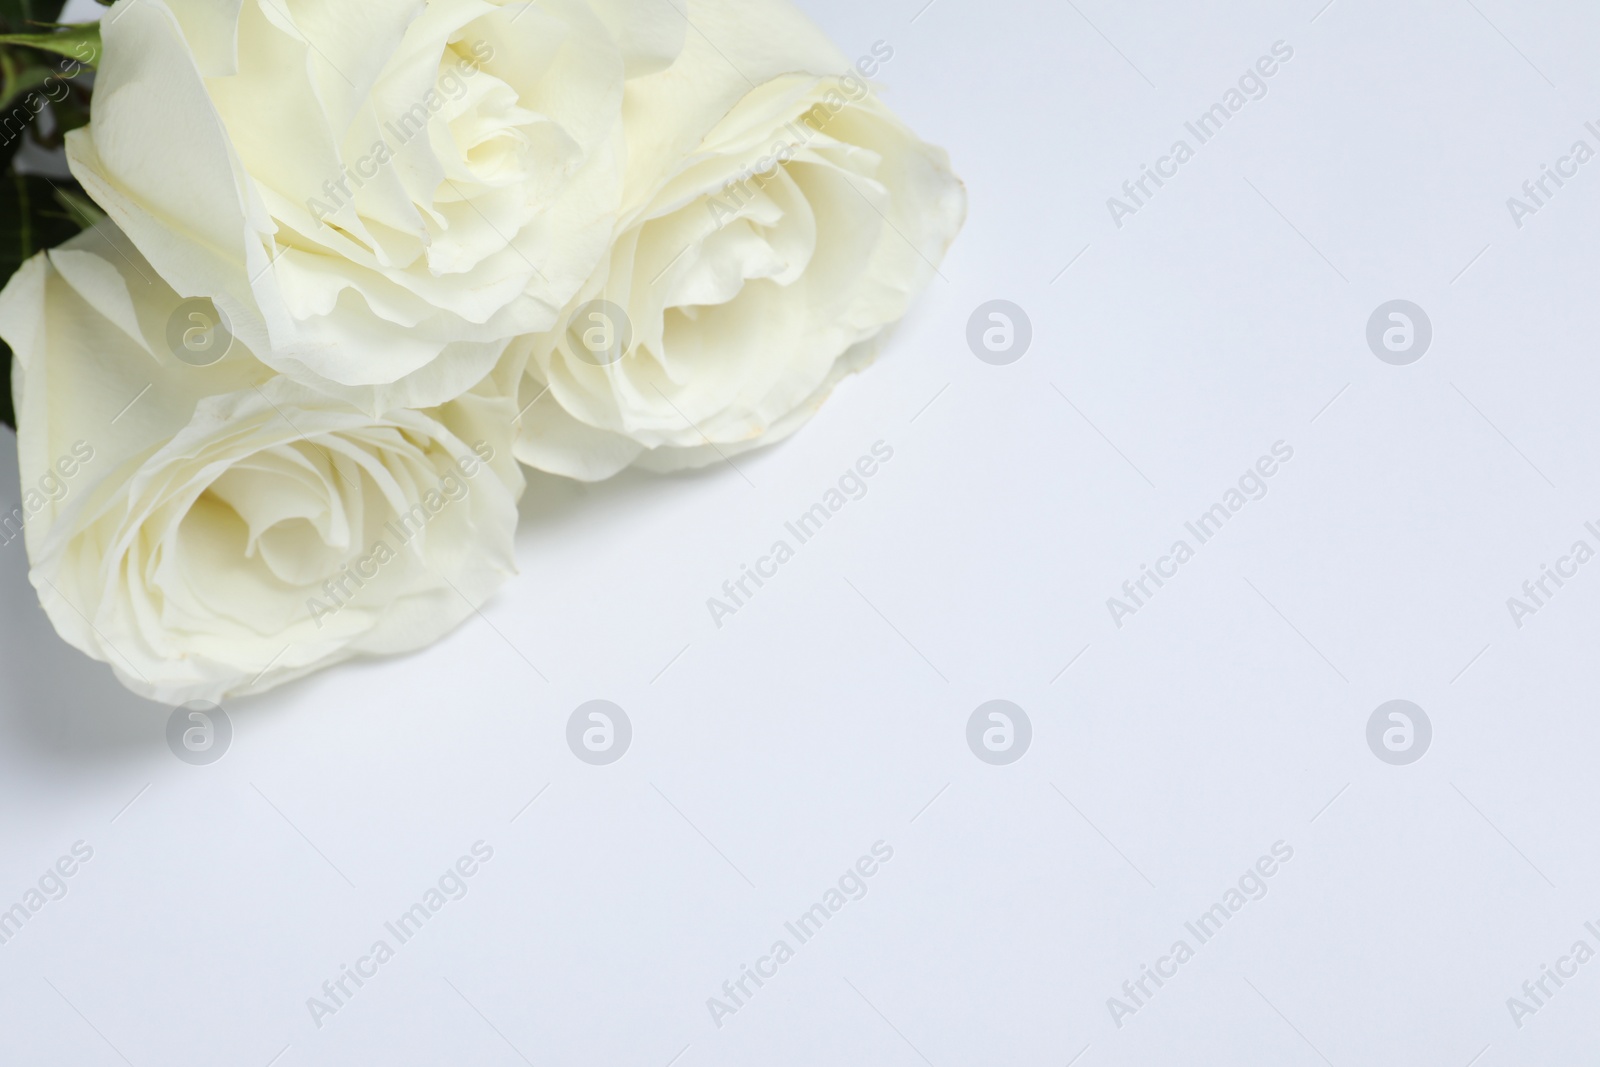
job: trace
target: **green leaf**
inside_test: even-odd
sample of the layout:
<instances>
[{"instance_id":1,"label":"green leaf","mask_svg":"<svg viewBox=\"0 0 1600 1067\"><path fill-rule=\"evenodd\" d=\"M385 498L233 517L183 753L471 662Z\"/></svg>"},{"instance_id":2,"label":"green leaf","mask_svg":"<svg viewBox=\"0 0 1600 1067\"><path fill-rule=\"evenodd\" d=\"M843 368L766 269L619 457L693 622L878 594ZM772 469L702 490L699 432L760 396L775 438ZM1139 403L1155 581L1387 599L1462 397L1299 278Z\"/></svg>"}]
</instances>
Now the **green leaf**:
<instances>
[{"instance_id":1,"label":"green leaf","mask_svg":"<svg viewBox=\"0 0 1600 1067\"><path fill-rule=\"evenodd\" d=\"M6 28L18 30L32 23L53 23L58 19L65 4L65 0L0 0L0 20L4 21Z\"/></svg>"},{"instance_id":2,"label":"green leaf","mask_svg":"<svg viewBox=\"0 0 1600 1067\"><path fill-rule=\"evenodd\" d=\"M59 25L54 32L34 33L10 33L0 34L0 45L17 45L49 52L75 59L86 67L93 68L98 65L102 49L100 26L98 22L91 23Z\"/></svg>"},{"instance_id":3,"label":"green leaf","mask_svg":"<svg viewBox=\"0 0 1600 1067\"><path fill-rule=\"evenodd\" d=\"M0 285L4 285L24 260L39 250L63 241L79 231L94 210L72 182L54 186L45 178L17 176L11 172L12 161L37 113L15 113L18 99L64 73L71 64L45 62L41 52L67 56L89 67L97 64L100 52L98 27L61 27L62 32L47 32L59 19L66 0L0 0L0 33L10 37L9 47L0 46L0 161ZM10 377L11 351L0 341L0 421L15 426ZM80 108L57 102L51 105L63 130L77 123Z\"/></svg>"},{"instance_id":4,"label":"green leaf","mask_svg":"<svg viewBox=\"0 0 1600 1067\"><path fill-rule=\"evenodd\" d=\"M88 229L106 217L96 204L74 184L70 188L58 185L54 190L54 199L61 208L66 211L79 230Z\"/></svg>"},{"instance_id":5,"label":"green leaf","mask_svg":"<svg viewBox=\"0 0 1600 1067\"><path fill-rule=\"evenodd\" d=\"M14 106L26 94L47 84L58 73L53 67L33 61L31 54L0 49L0 111L5 112L0 117L3 122L4 132L0 137L13 137L24 127L32 123L38 112L30 108L19 108ZM43 98L38 104L42 111Z\"/></svg>"},{"instance_id":6,"label":"green leaf","mask_svg":"<svg viewBox=\"0 0 1600 1067\"><path fill-rule=\"evenodd\" d=\"M10 173L0 180L0 287L7 282L24 261L41 250L52 248L75 235L85 227L85 220L98 215L83 193L71 183L57 183L41 176ZM8 425L15 425L10 389L10 349L0 340L0 351L4 356L6 370L0 383L0 419Z\"/></svg>"}]
</instances>

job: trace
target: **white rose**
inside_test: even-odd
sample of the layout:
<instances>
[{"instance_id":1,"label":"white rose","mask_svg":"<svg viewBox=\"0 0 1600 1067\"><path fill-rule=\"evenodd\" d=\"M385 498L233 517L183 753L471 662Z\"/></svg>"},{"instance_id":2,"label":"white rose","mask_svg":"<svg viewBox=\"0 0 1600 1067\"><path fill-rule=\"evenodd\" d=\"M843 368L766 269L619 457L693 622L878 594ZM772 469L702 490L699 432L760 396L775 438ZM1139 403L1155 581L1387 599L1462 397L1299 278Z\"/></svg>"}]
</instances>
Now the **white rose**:
<instances>
[{"instance_id":1,"label":"white rose","mask_svg":"<svg viewBox=\"0 0 1600 1067\"><path fill-rule=\"evenodd\" d=\"M0 332L15 350L14 384L31 579L50 618L65 640L114 668L125 685L147 698L171 703L255 693L359 654L392 654L425 646L471 615L514 569L513 541L523 477L511 454L511 405L503 382L431 411L400 411L376 418L271 372L235 340L227 357L202 368L187 349L227 343L177 297L108 222L24 264L0 296Z\"/></svg>"},{"instance_id":2,"label":"white rose","mask_svg":"<svg viewBox=\"0 0 1600 1067\"><path fill-rule=\"evenodd\" d=\"M535 468L583 479L602 479L631 464L662 470L702 465L789 434L808 418L842 376L864 364L930 279L965 218L965 193L944 152L920 142L873 94L862 74L874 74L894 51L883 42L852 64L785 0L690 0L687 15L697 30L672 68L631 84L627 122L628 174L623 211L611 252L567 308L559 330L514 342L512 353L528 363L517 406L535 405L521 422L517 456Z\"/></svg>"},{"instance_id":3,"label":"white rose","mask_svg":"<svg viewBox=\"0 0 1600 1067\"><path fill-rule=\"evenodd\" d=\"M686 25L664 0L368 0L297 4L273 0L120 0L102 20L104 44L89 127L69 136L68 155L75 176L179 294L213 298L239 336L277 370L372 411L444 403L482 379L513 335L548 328L604 252L621 192L620 120L626 79L666 67L681 47Z\"/></svg>"}]
</instances>

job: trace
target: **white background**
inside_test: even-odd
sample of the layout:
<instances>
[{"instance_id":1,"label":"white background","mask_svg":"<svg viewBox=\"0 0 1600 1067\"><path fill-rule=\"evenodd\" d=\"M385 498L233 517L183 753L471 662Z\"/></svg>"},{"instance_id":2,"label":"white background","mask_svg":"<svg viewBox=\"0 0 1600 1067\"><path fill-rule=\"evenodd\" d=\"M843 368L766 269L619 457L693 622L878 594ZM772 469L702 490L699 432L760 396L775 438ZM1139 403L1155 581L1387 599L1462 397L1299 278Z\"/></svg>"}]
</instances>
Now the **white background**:
<instances>
[{"instance_id":1,"label":"white background","mask_svg":"<svg viewBox=\"0 0 1600 1067\"><path fill-rule=\"evenodd\" d=\"M35 602L20 541L0 549L0 908L80 839L95 855L0 954L0 1060L7 1064L764 1065L1546 1065L1591 1062L1600 1046L1600 961L1592 961L1518 1028L1505 1002L1600 922L1595 641L1600 563L1589 565L1519 630L1505 603L1599 519L1598 159L1518 228L1505 202L1600 120L1600 13L1578 2L1483 0L1024 3L1020 0L807 1L849 56L889 42L884 95L927 138L948 148L971 193L971 220L927 296L884 354L790 443L687 478L623 477L597 488L536 479L525 507L520 576L474 622L423 655L344 668L228 709L236 733L220 763L189 767L166 747L168 709L141 702L55 637ZM881 439L895 452L869 486L719 630L705 603ZM307 1002L480 838L495 855L452 902L319 1029ZM1135 616L1115 626L1105 603L1281 439L1295 458ZM1138 213L1117 228L1105 204L1281 39L1294 59ZM879 839L894 859L720 1029L706 1006ZM1280 840L1294 859L1120 1029L1106 1005L1239 878ZM571 711L598 697L627 709L635 739L620 763L589 767L564 742ZM990 767L966 747L967 717L995 697L1025 708L1035 736L1019 763ZM1397 297L1426 309L1435 338L1419 363L1391 367L1367 348L1367 318ZM1367 748L1367 718L1392 698L1424 707L1435 735L1419 763L1391 767ZM1009 367L981 363L965 341L973 309L999 297L1027 310L1033 346Z\"/></svg>"}]
</instances>

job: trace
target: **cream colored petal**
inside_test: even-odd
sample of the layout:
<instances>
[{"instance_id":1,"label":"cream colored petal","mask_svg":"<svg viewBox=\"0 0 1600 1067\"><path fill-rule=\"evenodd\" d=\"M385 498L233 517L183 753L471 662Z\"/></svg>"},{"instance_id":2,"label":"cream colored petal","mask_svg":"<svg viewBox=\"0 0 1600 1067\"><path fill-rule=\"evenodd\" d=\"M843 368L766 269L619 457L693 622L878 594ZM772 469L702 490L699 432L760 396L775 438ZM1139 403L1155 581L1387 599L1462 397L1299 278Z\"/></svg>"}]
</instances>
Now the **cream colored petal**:
<instances>
[{"instance_id":1,"label":"cream colored petal","mask_svg":"<svg viewBox=\"0 0 1600 1067\"><path fill-rule=\"evenodd\" d=\"M676 3L665 3L660 0L591 0L591 6L620 44L629 77L634 78L656 73L669 67L682 51L690 32L687 21L679 11Z\"/></svg>"},{"instance_id":2,"label":"cream colored petal","mask_svg":"<svg viewBox=\"0 0 1600 1067\"><path fill-rule=\"evenodd\" d=\"M182 27L185 37L194 53L197 67L205 77L221 77L235 73L236 68L240 10L245 0L168 0L169 6ZM106 21L117 18L117 11L112 11Z\"/></svg>"},{"instance_id":3,"label":"cream colored petal","mask_svg":"<svg viewBox=\"0 0 1600 1067\"><path fill-rule=\"evenodd\" d=\"M240 344L223 362L204 368L181 362L168 347L165 329L181 301L108 221L52 251L33 258L0 295L0 334L10 343L25 380L16 395L23 487L36 486L63 457L70 457L80 442L97 456L72 481L68 500L86 495L111 474L111 457L135 454L167 438L186 422L199 401L212 393L245 387L271 376ZM27 526L30 547L46 534L62 504L51 502Z\"/></svg>"},{"instance_id":4,"label":"cream colored petal","mask_svg":"<svg viewBox=\"0 0 1600 1067\"><path fill-rule=\"evenodd\" d=\"M687 34L682 55L668 70L630 83L628 101L629 151L627 204L636 204L653 195L657 188L747 94L784 74L838 75L850 69L850 62L814 23L788 0L683 0L691 29Z\"/></svg>"},{"instance_id":5,"label":"cream colored petal","mask_svg":"<svg viewBox=\"0 0 1600 1067\"><path fill-rule=\"evenodd\" d=\"M92 124L67 136L68 159L74 175L174 289L185 295L211 295L234 323L235 329L256 349L264 348L271 308L258 305L251 283L270 263L261 235L273 228L259 209L177 21L163 0L121 0L102 23L106 49L97 75Z\"/></svg>"},{"instance_id":6,"label":"cream colored petal","mask_svg":"<svg viewBox=\"0 0 1600 1067\"><path fill-rule=\"evenodd\" d=\"M593 427L574 418L563 408L547 397L534 404L522 417L522 429L516 441L516 456L522 462L537 469L582 481L600 481L611 477L633 463L645 449L641 444L621 434Z\"/></svg>"}]
</instances>

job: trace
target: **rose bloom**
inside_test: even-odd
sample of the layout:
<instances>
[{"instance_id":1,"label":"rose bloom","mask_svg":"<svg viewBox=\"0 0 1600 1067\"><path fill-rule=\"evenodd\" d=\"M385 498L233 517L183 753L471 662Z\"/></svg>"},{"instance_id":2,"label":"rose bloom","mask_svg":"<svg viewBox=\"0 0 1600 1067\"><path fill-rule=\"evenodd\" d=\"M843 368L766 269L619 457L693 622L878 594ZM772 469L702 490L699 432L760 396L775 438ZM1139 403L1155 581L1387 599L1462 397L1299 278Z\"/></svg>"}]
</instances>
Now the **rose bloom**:
<instances>
[{"instance_id":1,"label":"rose bloom","mask_svg":"<svg viewBox=\"0 0 1600 1067\"><path fill-rule=\"evenodd\" d=\"M51 620L65 640L112 667L126 686L147 698L175 704L258 692L356 655L406 652L433 642L473 613L514 569L513 541L523 477L511 454L512 404L493 381L434 411L401 410L376 418L270 371L236 339L221 361L198 367L191 346L220 355L228 339L210 330L203 300L184 305L107 221L58 248L27 261L0 295L0 333L13 348L20 471L28 503L26 542L32 581Z\"/></svg>"},{"instance_id":2,"label":"rose bloom","mask_svg":"<svg viewBox=\"0 0 1600 1067\"><path fill-rule=\"evenodd\" d=\"M613 248L569 305L557 330L515 341L511 354L527 365L517 407L533 406L521 423L516 454L533 467L581 479L603 479L632 464L661 471L702 465L787 435L808 419L840 378L864 364L928 282L965 218L965 194L943 151L923 143L877 99L867 82L894 53L883 41L853 64L786 0L687 0L688 18L696 29L670 69L630 84L627 117L627 183Z\"/></svg>"},{"instance_id":3,"label":"rose bloom","mask_svg":"<svg viewBox=\"0 0 1600 1067\"><path fill-rule=\"evenodd\" d=\"M373 411L442 403L471 387L494 366L508 337L549 327L607 247L622 189L621 112L627 80L666 67L681 48L686 25L664 0L451 0L286 4L278 0L120 0L101 21L104 44L89 127L69 135L72 172L166 280L182 295L212 297L241 339L276 370Z\"/></svg>"}]
</instances>

